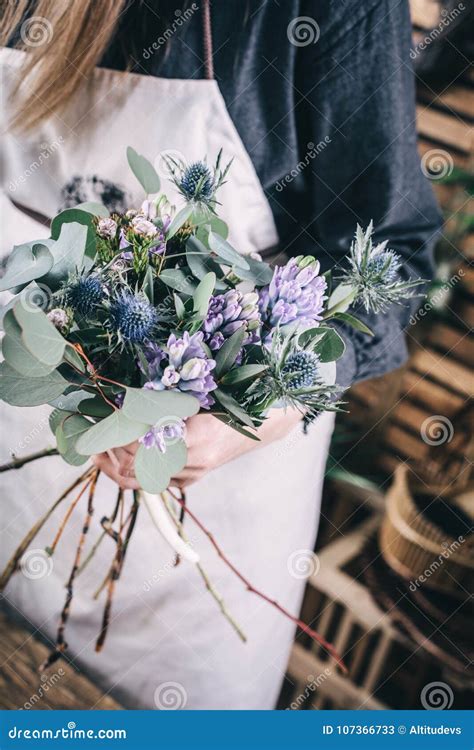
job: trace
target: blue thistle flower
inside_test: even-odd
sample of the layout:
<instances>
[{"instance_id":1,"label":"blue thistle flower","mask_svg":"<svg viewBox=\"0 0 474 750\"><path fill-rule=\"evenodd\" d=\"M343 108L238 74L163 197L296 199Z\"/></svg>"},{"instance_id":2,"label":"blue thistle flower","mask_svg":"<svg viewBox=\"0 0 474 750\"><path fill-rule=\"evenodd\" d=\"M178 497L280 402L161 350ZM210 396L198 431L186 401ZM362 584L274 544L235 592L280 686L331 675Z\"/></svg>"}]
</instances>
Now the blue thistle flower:
<instances>
[{"instance_id":1,"label":"blue thistle flower","mask_svg":"<svg viewBox=\"0 0 474 750\"><path fill-rule=\"evenodd\" d=\"M319 358L315 353L305 350L292 352L288 357L282 369L282 374L285 378L287 388L291 390L297 390L311 387L319 380L318 376L319 368Z\"/></svg>"},{"instance_id":2,"label":"blue thistle flower","mask_svg":"<svg viewBox=\"0 0 474 750\"><path fill-rule=\"evenodd\" d=\"M214 191L214 182L213 177L209 168L204 162L200 161L192 164L185 168L179 182L179 188L188 200L202 200L206 201L211 199Z\"/></svg>"},{"instance_id":3,"label":"blue thistle flower","mask_svg":"<svg viewBox=\"0 0 474 750\"><path fill-rule=\"evenodd\" d=\"M388 241L384 241L374 246L372 238L373 232L373 224L371 221L366 232L358 225L348 258L350 268L344 272L340 278L345 284L352 286L356 299L364 305L366 311L375 313L384 312L392 303L399 303L414 296L413 289L424 282L420 279L403 281L399 273L402 265L400 256L395 252L387 248Z\"/></svg>"},{"instance_id":4,"label":"blue thistle flower","mask_svg":"<svg viewBox=\"0 0 474 750\"><path fill-rule=\"evenodd\" d=\"M105 292L102 284L98 277L93 276L81 278L78 281L67 288L65 294L67 304L80 314L84 316L90 315L105 296Z\"/></svg>"},{"instance_id":5,"label":"blue thistle flower","mask_svg":"<svg viewBox=\"0 0 474 750\"><path fill-rule=\"evenodd\" d=\"M111 304L109 314L109 326L119 334L123 341L130 343L143 343L149 340L158 319L158 314L156 310L144 295L135 295L127 291L123 291L115 297Z\"/></svg>"}]
</instances>

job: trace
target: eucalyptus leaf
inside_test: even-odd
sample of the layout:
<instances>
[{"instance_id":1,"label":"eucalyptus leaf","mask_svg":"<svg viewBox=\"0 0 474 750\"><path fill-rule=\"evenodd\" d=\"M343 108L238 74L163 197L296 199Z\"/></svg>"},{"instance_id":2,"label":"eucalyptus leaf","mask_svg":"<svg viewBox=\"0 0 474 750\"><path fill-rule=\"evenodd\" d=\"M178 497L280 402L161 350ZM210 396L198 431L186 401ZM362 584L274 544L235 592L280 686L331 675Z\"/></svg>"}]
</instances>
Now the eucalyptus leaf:
<instances>
[{"instance_id":1,"label":"eucalyptus leaf","mask_svg":"<svg viewBox=\"0 0 474 750\"><path fill-rule=\"evenodd\" d=\"M76 223L86 227L85 256L90 259L94 259L96 254L97 237L96 236L96 228L93 214L86 208L77 207L63 210L52 220L51 227L51 235L53 240L59 240L63 225L67 224ZM91 205L95 205L99 206L101 204L83 204L84 206Z\"/></svg>"},{"instance_id":2,"label":"eucalyptus leaf","mask_svg":"<svg viewBox=\"0 0 474 750\"><path fill-rule=\"evenodd\" d=\"M345 312L355 300L356 294L355 288L349 284L339 284L330 295L327 305L327 311L324 316L326 318L331 316L338 312Z\"/></svg>"},{"instance_id":3,"label":"eucalyptus leaf","mask_svg":"<svg viewBox=\"0 0 474 750\"><path fill-rule=\"evenodd\" d=\"M86 371L86 365L84 361L80 356L76 350L71 346L66 346L64 353L64 360L84 374Z\"/></svg>"},{"instance_id":4,"label":"eucalyptus leaf","mask_svg":"<svg viewBox=\"0 0 474 750\"><path fill-rule=\"evenodd\" d=\"M208 237L209 246L214 253L221 259L230 265L235 265L238 269L249 270L250 267L246 259L241 255L224 239L218 234L210 230Z\"/></svg>"},{"instance_id":5,"label":"eucalyptus leaf","mask_svg":"<svg viewBox=\"0 0 474 750\"><path fill-rule=\"evenodd\" d=\"M110 415L93 426L79 438L76 447L77 452L83 455L90 455L103 452L116 447L120 447L128 444L143 436L150 428L150 423L145 424L129 418L122 411L118 409Z\"/></svg>"},{"instance_id":6,"label":"eucalyptus leaf","mask_svg":"<svg viewBox=\"0 0 474 750\"><path fill-rule=\"evenodd\" d=\"M156 391L144 388L127 388L122 410L123 414L140 422L155 424L161 420L180 419L185 419L198 413L200 408L199 401L193 396L177 391L164 390Z\"/></svg>"},{"instance_id":7,"label":"eucalyptus leaf","mask_svg":"<svg viewBox=\"0 0 474 750\"><path fill-rule=\"evenodd\" d=\"M187 458L187 451L186 446L183 440L180 440L175 443L167 444L164 454L156 447L148 448L140 444L135 458L134 467L136 477L142 488L147 492L157 494L166 490L172 477L181 471L186 464Z\"/></svg>"},{"instance_id":8,"label":"eucalyptus leaf","mask_svg":"<svg viewBox=\"0 0 474 750\"><path fill-rule=\"evenodd\" d=\"M26 346L22 338L22 330L15 318L12 310L8 310L3 321L4 325L5 335L2 342L2 350L5 361L14 369L26 376L33 377L41 377L49 373L54 370L54 366L45 364L39 361L29 350Z\"/></svg>"},{"instance_id":9,"label":"eucalyptus leaf","mask_svg":"<svg viewBox=\"0 0 474 750\"><path fill-rule=\"evenodd\" d=\"M317 354L321 363L333 362L339 359L343 354L345 350L345 344L343 339L334 329L330 328L320 340L315 345L314 350Z\"/></svg>"},{"instance_id":10,"label":"eucalyptus leaf","mask_svg":"<svg viewBox=\"0 0 474 750\"><path fill-rule=\"evenodd\" d=\"M193 296L196 288L196 284L191 274L187 273L182 269L166 269L161 272L159 277L162 282L172 289L188 295Z\"/></svg>"},{"instance_id":11,"label":"eucalyptus leaf","mask_svg":"<svg viewBox=\"0 0 474 750\"><path fill-rule=\"evenodd\" d=\"M205 318L208 311L210 299L214 290L216 279L215 273L210 272L201 280L196 289L193 296L193 309L201 318Z\"/></svg>"},{"instance_id":12,"label":"eucalyptus leaf","mask_svg":"<svg viewBox=\"0 0 474 750\"><path fill-rule=\"evenodd\" d=\"M35 357L43 363L47 365L56 366L60 363L63 357L66 344L66 340L60 334L44 312L38 308L36 309L27 307L23 300L19 300L15 305L13 309L14 316L22 329L22 338L27 348L31 353Z\"/></svg>"},{"instance_id":13,"label":"eucalyptus leaf","mask_svg":"<svg viewBox=\"0 0 474 750\"><path fill-rule=\"evenodd\" d=\"M81 415L75 414L64 416L55 433L59 452L64 460L71 465L78 466L84 464L88 459L88 457L78 453L75 447L79 438L91 428L91 422Z\"/></svg>"},{"instance_id":14,"label":"eucalyptus leaf","mask_svg":"<svg viewBox=\"0 0 474 750\"><path fill-rule=\"evenodd\" d=\"M260 364L250 364L237 367L231 370L221 378L220 383L227 386L238 384L240 384L248 380L254 379L262 374L267 370L267 366Z\"/></svg>"},{"instance_id":15,"label":"eucalyptus leaf","mask_svg":"<svg viewBox=\"0 0 474 750\"><path fill-rule=\"evenodd\" d=\"M185 306L183 302L179 296L175 293L173 293L173 298L174 300L176 313L179 320L183 320L185 316L186 311Z\"/></svg>"},{"instance_id":16,"label":"eucalyptus leaf","mask_svg":"<svg viewBox=\"0 0 474 750\"><path fill-rule=\"evenodd\" d=\"M253 428L254 426L253 422L251 418L232 396L231 396L219 388L213 391L213 395L217 401L219 403L234 417L241 422L246 425Z\"/></svg>"},{"instance_id":17,"label":"eucalyptus leaf","mask_svg":"<svg viewBox=\"0 0 474 750\"><path fill-rule=\"evenodd\" d=\"M74 387L70 387L69 392L62 393L58 398L49 401L50 405L56 407L57 409L73 413L79 411L79 406L83 400L91 399L91 394L81 389L75 389Z\"/></svg>"},{"instance_id":18,"label":"eucalyptus leaf","mask_svg":"<svg viewBox=\"0 0 474 750\"><path fill-rule=\"evenodd\" d=\"M46 245L39 242L31 246L31 243L15 246L8 258L4 275L0 280L0 291L6 291L6 290L25 285L32 281L41 277L49 271L53 264L53 256Z\"/></svg>"},{"instance_id":19,"label":"eucalyptus leaf","mask_svg":"<svg viewBox=\"0 0 474 750\"><path fill-rule=\"evenodd\" d=\"M89 393L86 398L81 400L78 406L78 411L82 414L88 416L100 418L104 418L113 413L113 409L101 396L97 395L91 398Z\"/></svg>"},{"instance_id":20,"label":"eucalyptus leaf","mask_svg":"<svg viewBox=\"0 0 474 750\"><path fill-rule=\"evenodd\" d=\"M265 262L254 259L250 257L246 257L246 262L250 269L247 270L241 267L235 267L234 271L240 279L252 282L256 286L264 286L270 283L273 277L273 269Z\"/></svg>"},{"instance_id":21,"label":"eucalyptus leaf","mask_svg":"<svg viewBox=\"0 0 474 750\"><path fill-rule=\"evenodd\" d=\"M96 202L84 202L74 206L75 210L80 210L90 214L97 217L104 218L109 218L110 214L109 210L103 204Z\"/></svg>"},{"instance_id":22,"label":"eucalyptus leaf","mask_svg":"<svg viewBox=\"0 0 474 750\"><path fill-rule=\"evenodd\" d=\"M69 223L62 223L59 236L55 243L51 247L50 251L53 256L53 265L49 271L41 277L41 281L53 290L58 289L62 282L66 281L70 275L81 270L83 266L85 252L88 234L88 228L87 224L76 221ZM84 212L77 212L90 219L90 215Z\"/></svg>"},{"instance_id":23,"label":"eucalyptus leaf","mask_svg":"<svg viewBox=\"0 0 474 750\"><path fill-rule=\"evenodd\" d=\"M56 408L51 413L48 420L49 426L53 434L55 434L58 427L65 417L73 413L69 411Z\"/></svg>"},{"instance_id":24,"label":"eucalyptus leaf","mask_svg":"<svg viewBox=\"0 0 474 750\"><path fill-rule=\"evenodd\" d=\"M351 314L344 312L336 312L333 317L335 319L345 323L357 330L370 336L374 336L374 332L360 320Z\"/></svg>"},{"instance_id":25,"label":"eucalyptus leaf","mask_svg":"<svg viewBox=\"0 0 474 750\"><path fill-rule=\"evenodd\" d=\"M160 179L153 165L144 157L136 152L132 147L128 147L126 152L129 165L133 173L144 189L146 194L150 194L157 193L160 189Z\"/></svg>"},{"instance_id":26,"label":"eucalyptus leaf","mask_svg":"<svg viewBox=\"0 0 474 750\"><path fill-rule=\"evenodd\" d=\"M190 203L188 203L175 215L168 229L166 237L167 240L171 239L177 232L188 220L191 216L193 212L193 205Z\"/></svg>"},{"instance_id":27,"label":"eucalyptus leaf","mask_svg":"<svg viewBox=\"0 0 474 750\"><path fill-rule=\"evenodd\" d=\"M233 333L231 337L226 340L215 356L216 367L215 372L216 376L219 377L230 369L234 363L242 347L246 334L244 325Z\"/></svg>"},{"instance_id":28,"label":"eucalyptus leaf","mask_svg":"<svg viewBox=\"0 0 474 750\"><path fill-rule=\"evenodd\" d=\"M41 377L32 378L16 371L8 363L4 362L0 364L0 398L11 405L18 406L36 406L47 403L61 395L69 383L55 370L48 374Z\"/></svg>"}]
</instances>

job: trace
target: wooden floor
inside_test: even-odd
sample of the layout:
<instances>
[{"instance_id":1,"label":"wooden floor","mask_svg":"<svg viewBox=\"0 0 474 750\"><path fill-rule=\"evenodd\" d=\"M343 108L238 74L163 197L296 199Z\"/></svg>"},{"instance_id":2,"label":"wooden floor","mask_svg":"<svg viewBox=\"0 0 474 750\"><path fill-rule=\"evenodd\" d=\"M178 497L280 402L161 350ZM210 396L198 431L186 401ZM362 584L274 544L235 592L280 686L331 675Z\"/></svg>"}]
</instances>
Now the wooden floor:
<instances>
[{"instance_id":1,"label":"wooden floor","mask_svg":"<svg viewBox=\"0 0 474 750\"><path fill-rule=\"evenodd\" d=\"M49 710L53 709L104 710L121 710L121 706L109 696L105 696L88 678L78 672L62 658L45 673L40 675L37 667L42 663L49 653L47 646L21 626L9 619L5 614L0 612L0 709Z\"/></svg>"}]
</instances>

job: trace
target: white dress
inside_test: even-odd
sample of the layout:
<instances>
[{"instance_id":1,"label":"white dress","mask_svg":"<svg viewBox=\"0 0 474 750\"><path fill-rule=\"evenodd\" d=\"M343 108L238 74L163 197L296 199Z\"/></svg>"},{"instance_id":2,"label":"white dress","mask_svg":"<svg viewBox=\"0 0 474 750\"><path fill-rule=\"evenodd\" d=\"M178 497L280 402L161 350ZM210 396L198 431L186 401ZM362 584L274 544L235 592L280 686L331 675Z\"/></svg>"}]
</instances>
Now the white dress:
<instances>
[{"instance_id":1,"label":"white dress","mask_svg":"<svg viewBox=\"0 0 474 750\"><path fill-rule=\"evenodd\" d=\"M110 566L115 545L106 538L86 570L77 579L66 637L69 647L66 657L85 670L128 708L243 709L271 709L275 705L294 635L292 623L246 588L224 565L201 532L187 519L185 528L210 577L249 639L243 644L218 609L193 564L183 561L173 568L173 553L150 523L149 516L141 509L115 596L109 633L102 653L93 650L100 627L104 600L94 601L92 595ZM47 216L54 216L73 177L88 178L95 176L123 188L128 205L139 205L143 196L126 163L125 150L129 144L152 161L164 177L163 151L182 157L189 163L206 155L211 163L222 147L224 159L234 158L228 182L219 195L232 244L245 254L273 246L278 240L272 214L250 159L231 120L215 80L172 80L98 69L80 97L60 116L54 116L29 136L7 135L1 153L2 205L2 253L8 252L12 245L48 235L47 230L13 206L11 200ZM231 561L258 587L297 615L305 584L301 563L308 562L317 531L322 480L333 423L333 415L323 414L304 436L300 425L284 439L257 449L211 472L187 492L189 506L211 531ZM5 564L21 537L80 471L54 456L2 475L0 566ZM85 514L85 503L79 503L48 567L40 555L39 573L32 565L14 576L5 592L6 600L53 642L65 594L65 587ZM50 408L20 409L1 404L2 426L1 462L7 461L11 451L21 456L53 443L46 419ZM105 476L100 478L95 501L95 512L87 543L87 551L100 534L99 520L113 511L117 488ZM7 92L17 76L22 53L3 49L0 54L3 91ZM30 546L38 551L50 544L67 507L64 503Z\"/></svg>"}]
</instances>

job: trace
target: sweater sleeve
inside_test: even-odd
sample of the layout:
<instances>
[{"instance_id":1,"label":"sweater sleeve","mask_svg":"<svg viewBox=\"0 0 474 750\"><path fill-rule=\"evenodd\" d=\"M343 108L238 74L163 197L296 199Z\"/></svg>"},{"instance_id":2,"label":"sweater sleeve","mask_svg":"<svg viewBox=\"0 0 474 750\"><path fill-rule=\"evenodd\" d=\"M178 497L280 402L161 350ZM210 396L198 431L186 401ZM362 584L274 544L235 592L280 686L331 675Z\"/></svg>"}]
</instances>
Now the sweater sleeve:
<instances>
[{"instance_id":1,"label":"sweater sleeve","mask_svg":"<svg viewBox=\"0 0 474 750\"><path fill-rule=\"evenodd\" d=\"M370 0L366 3L333 3L340 9L331 15L331 23L321 22L317 43L302 46L297 50L295 70L295 106L300 158L305 166L302 172L305 183L301 196L305 220L304 238L311 237L315 253L326 267L340 265L349 248L357 222L365 228L373 218L376 242L389 239L389 247L397 251L404 261L403 276L429 279L432 273L432 251L441 222L429 182L422 172L416 142L414 78L409 58L411 31L407 0ZM415 299L391 307L387 313L374 316L359 310L354 311L375 333L373 339L342 326L341 331L347 343L346 353L338 364L338 382L347 387L352 382L380 375L401 365L407 357L403 331L419 301ZM321 3L309 0L301 5L301 15L318 20ZM308 145L314 146L308 158Z\"/></svg>"}]
</instances>

